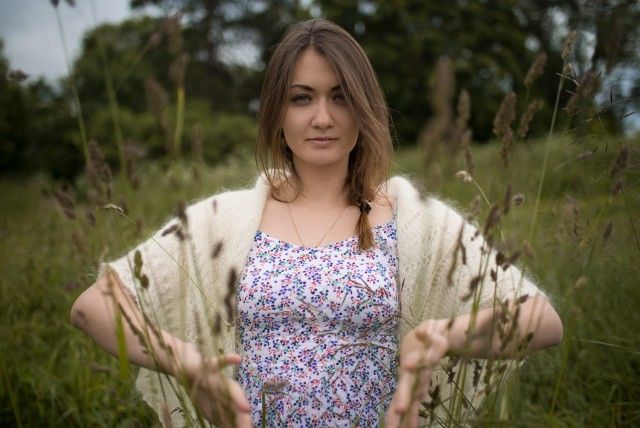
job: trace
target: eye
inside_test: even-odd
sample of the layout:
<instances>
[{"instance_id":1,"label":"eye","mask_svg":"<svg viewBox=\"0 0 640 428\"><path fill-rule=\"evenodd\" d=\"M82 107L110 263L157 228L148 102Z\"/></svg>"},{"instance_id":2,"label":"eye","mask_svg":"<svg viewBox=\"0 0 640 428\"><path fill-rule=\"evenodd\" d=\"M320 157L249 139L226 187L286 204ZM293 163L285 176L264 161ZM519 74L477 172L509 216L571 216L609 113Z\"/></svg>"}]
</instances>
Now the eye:
<instances>
[{"instance_id":1,"label":"eye","mask_svg":"<svg viewBox=\"0 0 640 428\"><path fill-rule=\"evenodd\" d=\"M343 104L346 103L346 97L343 92L338 92L334 95L333 99L335 102Z\"/></svg>"},{"instance_id":2,"label":"eye","mask_svg":"<svg viewBox=\"0 0 640 428\"><path fill-rule=\"evenodd\" d=\"M309 95L305 94L296 94L291 96L291 102L298 104L303 104L308 102L312 99Z\"/></svg>"}]
</instances>

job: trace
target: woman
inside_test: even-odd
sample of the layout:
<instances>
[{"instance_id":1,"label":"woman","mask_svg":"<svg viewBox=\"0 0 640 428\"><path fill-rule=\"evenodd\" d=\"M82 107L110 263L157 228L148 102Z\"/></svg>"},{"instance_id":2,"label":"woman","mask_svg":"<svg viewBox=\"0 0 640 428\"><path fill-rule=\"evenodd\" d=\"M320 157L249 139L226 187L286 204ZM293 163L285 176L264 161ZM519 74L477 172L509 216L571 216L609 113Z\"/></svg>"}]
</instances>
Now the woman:
<instances>
[{"instance_id":1,"label":"woman","mask_svg":"<svg viewBox=\"0 0 640 428\"><path fill-rule=\"evenodd\" d=\"M256 160L262 173L253 189L222 193L190 206L147 241L121 259L103 266L99 280L79 297L72 309L72 321L107 351L117 356L119 348L113 320L121 320L129 361L150 370L141 370L137 386L165 423L196 419L184 394L169 380L180 379L202 417L222 425L317 426L376 426L383 417L387 427L417 426L422 401L432 404L434 421L463 400L465 412L456 412L458 424L483 399L498 371L477 361L466 377L464 363L454 364L456 357L490 359L514 357L561 342L562 322L545 297L527 278L491 251L473 227L447 205L433 198L423 199L408 181L397 176L387 181L392 148L386 102L367 57L354 39L341 28L325 20L310 20L293 26L276 48L268 66L261 96ZM448 353L452 364L437 365Z\"/></svg>"}]
</instances>

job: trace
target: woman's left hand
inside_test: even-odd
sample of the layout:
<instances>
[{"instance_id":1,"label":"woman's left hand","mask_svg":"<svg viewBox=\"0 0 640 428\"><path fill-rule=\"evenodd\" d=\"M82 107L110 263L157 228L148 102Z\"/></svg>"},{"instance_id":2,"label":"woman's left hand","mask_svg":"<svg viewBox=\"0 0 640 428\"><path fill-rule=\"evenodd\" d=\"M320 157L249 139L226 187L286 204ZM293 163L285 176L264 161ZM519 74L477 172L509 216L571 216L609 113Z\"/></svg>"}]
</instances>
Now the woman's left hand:
<instances>
[{"instance_id":1,"label":"woman's left hand","mask_svg":"<svg viewBox=\"0 0 640 428\"><path fill-rule=\"evenodd\" d=\"M447 320L426 320L412 330L403 338L400 349L400 359L399 378L397 388L385 418L385 428L394 428L417 427L420 407L426 397L434 367L449 349L449 341L447 337Z\"/></svg>"}]
</instances>

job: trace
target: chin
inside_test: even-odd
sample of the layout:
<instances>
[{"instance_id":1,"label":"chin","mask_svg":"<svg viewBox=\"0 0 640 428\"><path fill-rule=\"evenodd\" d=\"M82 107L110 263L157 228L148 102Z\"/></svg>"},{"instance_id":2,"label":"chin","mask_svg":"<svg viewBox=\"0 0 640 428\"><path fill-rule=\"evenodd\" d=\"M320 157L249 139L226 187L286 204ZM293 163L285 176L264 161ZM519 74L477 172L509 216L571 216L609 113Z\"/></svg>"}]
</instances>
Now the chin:
<instances>
[{"instance_id":1,"label":"chin","mask_svg":"<svg viewBox=\"0 0 640 428\"><path fill-rule=\"evenodd\" d=\"M337 158L333 156L308 156L310 157L298 158L296 163L301 166L335 166L345 164L343 165L348 165L348 158Z\"/></svg>"}]
</instances>

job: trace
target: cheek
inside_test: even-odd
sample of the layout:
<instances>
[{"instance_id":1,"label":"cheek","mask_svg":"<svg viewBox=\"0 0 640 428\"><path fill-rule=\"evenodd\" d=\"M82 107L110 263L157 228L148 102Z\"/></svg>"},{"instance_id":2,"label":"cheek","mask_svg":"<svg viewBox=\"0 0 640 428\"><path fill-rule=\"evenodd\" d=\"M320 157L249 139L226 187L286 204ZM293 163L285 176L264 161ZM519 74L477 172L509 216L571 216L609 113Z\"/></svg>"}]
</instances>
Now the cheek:
<instances>
[{"instance_id":1,"label":"cheek","mask_svg":"<svg viewBox=\"0 0 640 428\"><path fill-rule=\"evenodd\" d=\"M303 120L299 112L297 113L294 111L289 110L289 111L285 113L285 116L282 127L286 139L287 135L292 136L292 135L300 132Z\"/></svg>"}]
</instances>

